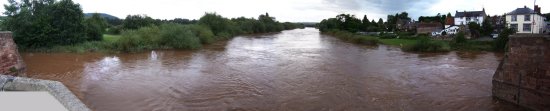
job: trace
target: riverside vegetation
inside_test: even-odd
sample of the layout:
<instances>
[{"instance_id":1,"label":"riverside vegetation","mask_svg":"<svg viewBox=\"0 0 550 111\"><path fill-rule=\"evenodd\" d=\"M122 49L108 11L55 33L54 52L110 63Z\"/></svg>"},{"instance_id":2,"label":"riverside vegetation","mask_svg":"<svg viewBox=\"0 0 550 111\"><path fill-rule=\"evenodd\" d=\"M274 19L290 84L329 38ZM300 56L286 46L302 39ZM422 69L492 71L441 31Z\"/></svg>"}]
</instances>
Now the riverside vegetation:
<instances>
[{"instance_id":1,"label":"riverside vegetation","mask_svg":"<svg viewBox=\"0 0 550 111\"><path fill-rule=\"evenodd\" d=\"M2 29L8 30L14 32L14 39L22 51L41 52L88 52L92 51L107 52L134 52L147 50L164 49L196 49L219 40L225 40L237 35L246 34L267 33L298 28L304 28L303 24L292 23L288 22L282 23L277 21L267 13L259 16L258 19L241 17L229 19L215 13L207 13L198 20L190 21L186 19L162 20L158 19L153 19L145 15L129 15L123 20L106 20L97 14L87 18L85 17L79 4L75 4L72 0L42 0L38 1L20 0L8 0L9 4L5 6L7 16L5 21L1 23Z\"/></svg>"},{"instance_id":2,"label":"riverside vegetation","mask_svg":"<svg viewBox=\"0 0 550 111\"><path fill-rule=\"evenodd\" d=\"M334 18L324 19L317 26L322 33L334 36L345 41L362 44L369 45L386 44L384 45L400 46L404 51L421 52L445 52L454 50L469 51L505 51L509 35L513 34L515 31L506 27L500 34L498 38L494 41L481 41L467 40L463 32L458 33L451 41L437 40L431 39L428 35L418 34L414 34L414 32L398 31L394 22L382 22L380 18L378 23L373 21L371 22L365 17L361 20L350 14L340 14ZM410 19L404 11L403 13L394 15L389 15L388 20L394 21L398 19ZM370 32L370 31L383 32L379 34L372 35L356 34L360 31ZM395 33L384 33L390 31L397 32Z\"/></svg>"}]
</instances>

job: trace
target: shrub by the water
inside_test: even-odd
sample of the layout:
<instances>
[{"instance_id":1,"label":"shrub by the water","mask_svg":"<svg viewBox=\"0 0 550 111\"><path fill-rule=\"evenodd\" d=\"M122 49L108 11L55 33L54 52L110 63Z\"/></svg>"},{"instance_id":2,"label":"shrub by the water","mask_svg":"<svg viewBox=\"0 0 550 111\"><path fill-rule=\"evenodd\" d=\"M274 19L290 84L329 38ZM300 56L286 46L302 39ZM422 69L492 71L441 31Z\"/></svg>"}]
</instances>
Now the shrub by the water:
<instances>
[{"instance_id":1,"label":"shrub by the water","mask_svg":"<svg viewBox=\"0 0 550 111\"><path fill-rule=\"evenodd\" d=\"M354 43L368 45L377 45L380 41L375 37L365 36L361 35L357 35L353 33L345 31L343 31L335 29L332 29L328 31L325 33L336 37L344 41L352 42Z\"/></svg>"},{"instance_id":2,"label":"shrub by the water","mask_svg":"<svg viewBox=\"0 0 550 111\"><path fill-rule=\"evenodd\" d=\"M507 28L503 30L499 35L493 46L493 49L496 51L506 51L507 44L509 39L509 36L515 33L515 30L513 29Z\"/></svg>"},{"instance_id":3,"label":"shrub by the water","mask_svg":"<svg viewBox=\"0 0 550 111\"><path fill-rule=\"evenodd\" d=\"M180 25L176 24L163 24L165 25L161 25L161 32L160 36L162 39L161 46L170 48L181 49L196 49L201 47L201 43L200 39L196 36L198 34L193 33L193 31L187 26Z\"/></svg>"},{"instance_id":4,"label":"shrub by the water","mask_svg":"<svg viewBox=\"0 0 550 111\"><path fill-rule=\"evenodd\" d=\"M202 44L209 44L217 40L216 36L214 34L208 27L200 25L189 25L190 30L195 34L195 36L199 37L200 40Z\"/></svg>"},{"instance_id":5,"label":"shrub by the water","mask_svg":"<svg viewBox=\"0 0 550 111\"><path fill-rule=\"evenodd\" d=\"M131 52L134 51L146 50L155 49L193 49L200 48L202 43L209 43L213 42L213 35L211 31L207 28L201 28L201 26L194 25L190 25L186 26L177 24L164 24L159 26L155 26L143 27L137 30L132 30L124 32L119 40L115 42L115 46L116 46L118 50Z\"/></svg>"},{"instance_id":6,"label":"shrub by the water","mask_svg":"<svg viewBox=\"0 0 550 111\"><path fill-rule=\"evenodd\" d=\"M403 47L405 48L403 49L407 51L424 52L439 52L450 51L450 48L445 42L441 41L435 41L430 39L426 37L422 37L418 39L416 43L410 46Z\"/></svg>"}]
</instances>

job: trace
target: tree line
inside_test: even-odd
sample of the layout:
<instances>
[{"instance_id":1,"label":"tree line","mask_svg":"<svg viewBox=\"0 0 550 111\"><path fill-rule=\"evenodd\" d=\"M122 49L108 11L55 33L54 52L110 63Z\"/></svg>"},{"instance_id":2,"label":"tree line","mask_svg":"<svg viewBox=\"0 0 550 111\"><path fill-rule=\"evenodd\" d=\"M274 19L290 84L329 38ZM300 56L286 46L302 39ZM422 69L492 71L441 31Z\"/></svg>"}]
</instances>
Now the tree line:
<instances>
[{"instance_id":1,"label":"tree line","mask_svg":"<svg viewBox=\"0 0 550 111\"><path fill-rule=\"evenodd\" d=\"M139 41L140 37L126 37L129 36L142 36L137 34L144 30L153 31L157 30L157 35L150 36L162 36L161 31L168 37L174 37L169 39L177 39L177 37L184 37L178 35L195 35L184 39L180 38L179 40L193 39L192 37L201 36L194 39L200 40L204 38L204 43L210 43L203 37L212 38L226 38L241 34L266 33L298 28L304 28L303 24L292 23L288 22L283 23L279 22L273 17L268 14L261 14L257 19L241 17L229 19L215 13L207 13L198 20L183 19L179 18L168 20L154 19L145 15L128 15L124 20L116 19L106 19L97 14L87 18L85 17L80 5L75 3L71 0L8 0L8 4L5 7L6 11L3 13L7 16L2 23L1 28L13 32L16 43L22 48L39 48L63 45L70 45L77 44L89 41L101 41L103 34L107 33L114 34L122 34L124 39L132 38L137 40L127 40L130 41ZM167 47L170 42L157 47ZM123 45L113 45L115 48ZM176 48L184 48L182 47L173 47Z\"/></svg>"}]
</instances>

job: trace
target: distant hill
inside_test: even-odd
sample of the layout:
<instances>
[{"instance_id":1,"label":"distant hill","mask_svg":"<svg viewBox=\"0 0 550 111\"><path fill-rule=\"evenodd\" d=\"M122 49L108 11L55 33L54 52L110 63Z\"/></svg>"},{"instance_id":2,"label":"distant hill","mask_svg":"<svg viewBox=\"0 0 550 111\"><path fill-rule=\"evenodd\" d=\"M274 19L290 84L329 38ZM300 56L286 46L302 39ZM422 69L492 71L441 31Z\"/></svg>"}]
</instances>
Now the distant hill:
<instances>
[{"instance_id":1,"label":"distant hill","mask_svg":"<svg viewBox=\"0 0 550 111\"><path fill-rule=\"evenodd\" d=\"M106 19L121 19L117 17L109 14L103 13L98 13L100 16ZM86 13L84 14L86 18L93 16L93 14L96 14L94 13Z\"/></svg>"}]
</instances>

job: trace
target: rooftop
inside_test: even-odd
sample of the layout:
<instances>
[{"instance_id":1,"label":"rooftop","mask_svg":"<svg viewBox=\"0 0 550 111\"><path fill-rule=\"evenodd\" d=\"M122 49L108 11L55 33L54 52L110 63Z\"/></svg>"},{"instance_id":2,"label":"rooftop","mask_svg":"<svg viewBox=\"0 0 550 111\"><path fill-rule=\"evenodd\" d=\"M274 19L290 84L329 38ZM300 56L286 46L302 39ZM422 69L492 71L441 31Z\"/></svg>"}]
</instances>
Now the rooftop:
<instances>
[{"instance_id":1,"label":"rooftop","mask_svg":"<svg viewBox=\"0 0 550 111\"><path fill-rule=\"evenodd\" d=\"M481 11L464 11L462 12L456 11L455 17L474 17L485 16L486 14L484 9Z\"/></svg>"},{"instance_id":2,"label":"rooftop","mask_svg":"<svg viewBox=\"0 0 550 111\"><path fill-rule=\"evenodd\" d=\"M513 11L508 13L508 15L515 15L530 14L536 14L536 12L534 10L527 7L523 7L525 8L517 8L517 9Z\"/></svg>"}]
</instances>

